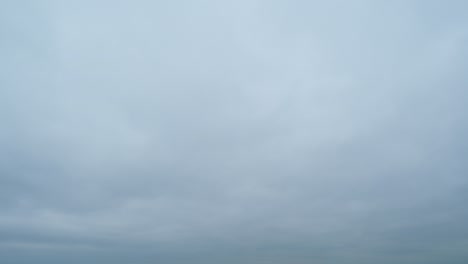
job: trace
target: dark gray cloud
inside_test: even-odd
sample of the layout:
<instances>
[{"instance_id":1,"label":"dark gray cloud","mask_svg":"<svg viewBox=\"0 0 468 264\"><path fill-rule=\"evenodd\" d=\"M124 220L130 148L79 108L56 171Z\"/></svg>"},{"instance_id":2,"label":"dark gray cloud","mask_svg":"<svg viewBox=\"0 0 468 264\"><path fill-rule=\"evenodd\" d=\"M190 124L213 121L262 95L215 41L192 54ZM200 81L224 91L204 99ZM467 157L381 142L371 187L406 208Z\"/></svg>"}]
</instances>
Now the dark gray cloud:
<instances>
[{"instance_id":1,"label":"dark gray cloud","mask_svg":"<svg viewBox=\"0 0 468 264\"><path fill-rule=\"evenodd\" d=\"M3 1L0 13L0 121L0 260L7 264L48 263L292 263L412 263L465 263L468 259L468 211L464 208L468 198L467 164L467 79L468 32L465 1L338 1L160 1L23 1Z\"/></svg>"}]
</instances>

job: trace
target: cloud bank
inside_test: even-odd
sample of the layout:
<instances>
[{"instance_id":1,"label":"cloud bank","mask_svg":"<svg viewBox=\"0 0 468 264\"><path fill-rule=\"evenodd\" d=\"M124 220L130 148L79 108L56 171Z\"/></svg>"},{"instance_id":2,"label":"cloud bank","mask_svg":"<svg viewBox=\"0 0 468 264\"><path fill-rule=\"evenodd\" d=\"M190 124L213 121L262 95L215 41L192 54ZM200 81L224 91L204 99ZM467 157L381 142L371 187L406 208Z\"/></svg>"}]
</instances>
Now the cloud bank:
<instances>
[{"instance_id":1,"label":"cloud bank","mask_svg":"<svg viewBox=\"0 0 468 264\"><path fill-rule=\"evenodd\" d=\"M3 1L0 13L0 122L0 260L7 264L50 263L175 263L269 263L273 264L338 263L436 263L459 264L468 261L468 181L467 152L468 22L466 1L391 1L275 1L256 0L224 1L110 1L106 0L30 1Z\"/></svg>"}]
</instances>

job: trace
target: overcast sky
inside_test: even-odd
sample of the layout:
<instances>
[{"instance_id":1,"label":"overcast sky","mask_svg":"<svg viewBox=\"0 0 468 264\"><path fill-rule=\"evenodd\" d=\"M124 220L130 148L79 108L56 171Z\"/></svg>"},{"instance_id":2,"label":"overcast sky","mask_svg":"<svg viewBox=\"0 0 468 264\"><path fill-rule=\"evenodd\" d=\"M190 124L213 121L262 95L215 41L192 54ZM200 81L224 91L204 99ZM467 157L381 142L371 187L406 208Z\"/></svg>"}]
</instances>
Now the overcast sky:
<instances>
[{"instance_id":1,"label":"overcast sky","mask_svg":"<svg viewBox=\"0 0 468 264\"><path fill-rule=\"evenodd\" d=\"M234 0L127 0L0 0L0 263L5 264L220 264L466 264L468 259L468 4L466 0Z\"/></svg>"}]
</instances>

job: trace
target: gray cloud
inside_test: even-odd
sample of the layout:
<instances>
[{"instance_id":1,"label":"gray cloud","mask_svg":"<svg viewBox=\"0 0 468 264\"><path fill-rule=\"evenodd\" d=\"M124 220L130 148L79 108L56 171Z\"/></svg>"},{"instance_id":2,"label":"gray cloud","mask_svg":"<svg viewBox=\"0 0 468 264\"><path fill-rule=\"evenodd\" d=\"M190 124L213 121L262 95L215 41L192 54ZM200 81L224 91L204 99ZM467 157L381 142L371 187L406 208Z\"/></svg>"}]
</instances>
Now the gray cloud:
<instances>
[{"instance_id":1,"label":"gray cloud","mask_svg":"<svg viewBox=\"0 0 468 264\"><path fill-rule=\"evenodd\" d=\"M173 1L76 1L6 1L0 13L1 50L0 79L0 254L3 263L220 263L463 263L467 261L467 201L466 157L467 44L468 33L465 1L286 1Z\"/></svg>"}]
</instances>

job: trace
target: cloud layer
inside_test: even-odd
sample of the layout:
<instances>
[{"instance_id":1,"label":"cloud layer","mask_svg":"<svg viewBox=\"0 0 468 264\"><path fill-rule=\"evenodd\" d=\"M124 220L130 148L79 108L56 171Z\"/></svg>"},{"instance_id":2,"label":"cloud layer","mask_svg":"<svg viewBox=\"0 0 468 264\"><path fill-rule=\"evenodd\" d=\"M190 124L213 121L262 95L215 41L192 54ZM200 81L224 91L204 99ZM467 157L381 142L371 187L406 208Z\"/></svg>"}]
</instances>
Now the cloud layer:
<instances>
[{"instance_id":1,"label":"cloud layer","mask_svg":"<svg viewBox=\"0 0 468 264\"><path fill-rule=\"evenodd\" d=\"M468 186L466 158L467 141L468 31L465 1L369 1L266 1L262 0L218 1L117 1L97 0L37 1L4 1L0 14L0 70L0 259L5 264L49 263L247 263L298 264L309 263L436 263L459 264L468 261Z\"/></svg>"}]
</instances>

